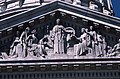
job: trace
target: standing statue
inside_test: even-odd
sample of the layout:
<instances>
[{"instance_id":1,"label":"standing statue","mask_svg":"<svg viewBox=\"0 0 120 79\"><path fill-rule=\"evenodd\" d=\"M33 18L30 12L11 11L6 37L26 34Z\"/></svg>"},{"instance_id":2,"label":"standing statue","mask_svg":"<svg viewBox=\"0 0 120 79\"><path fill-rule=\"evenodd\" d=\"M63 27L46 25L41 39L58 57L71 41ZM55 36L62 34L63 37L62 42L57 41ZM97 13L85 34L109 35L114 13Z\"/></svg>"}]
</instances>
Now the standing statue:
<instances>
[{"instance_id":1,"label":"standing statue","mask_svg":"<svg viewBox=\"0 0 120 79\"><path fill-rule=\"evenodd\" d=\"M90 38L89 39L88 46L92 49L91 52L92 50L94 57L95 55L95 44L97 40L95 39L97 38L96 35L97 35L95 31L93 30L93 26L90 26L90 31L88 33Z\"/></svg>"},{"instance_id":2,"label":"standing statue","mask_svg":"<svg viewBox=\"0 0 120 79\"><path fill-rule=\"evenodd\" d=\"M62 54L66 53L65 48L65 41L66 43L65 39L66 41L65 36L65 31L63 26L61 25L60 24L60 19L57 19L56 21L57 25L54 26L52 32L53 30L52 34L53 32L53 36L51 37L53 37L54 49L54 54L58 53L56 54Z\"/></svg>"},{"instance_id":3,"label":"standing statue","mask_svg":"<svg viewBox=\"0 0 120 79\"><path fill-rule=\"evenodd\" d=\"M79 38L79 44L75 44L74 47L74 53L77 55L81 56L84 52L85 51L84 48L84 43L83 45L82 40L83 39Z\"/></svg>"},{"instance_id":4,"label":"standing statue","mask_svg":"<svg viewBox=\"0 0 120 79\"><path fill-rule=\"evenodd\" d=\"M38 50L37 48L38 52L36 54L37 57L43 56L44 58L43 54L44 56L45 48L43 39L44 39L43 37L39 42L38 45Z\"/></svg>"},{"instance_id":5,"label":"standing statue","mask_svg":"<svg viewBox=\"0 0 120 79\"><path fill-rule=\"evenodd\" d=\"M103 50L103 55L106 56L107 54L107 42L105 41L105 37L103 37L103 43L102 47L103 45L103 49L102 52Z\"/></svg>"},{"instance_id":6,"label":"standing statue","mask_svg":"<svg viewBox=\"0 0 120 79\"><path fill-rule=\"evenodd\" d=\"M97 57L101 57L103 54L104 53L103 48L103 39L101 35L97 34L97 42L96 55Z\"/></svg>"},{"instance_id":7,"label":"standing statue","mask_svg":"<svg viewBox=\"0 0 120 79\"><path fill-rule=\"evenodd\" d=\"M94 34L93 33L93 37L89 34L89 33L88 29L85 29L87 36L86 34L87 38L86 36L87 48L87 54L93 53L91 45L92 43L92 37L93 39L94 38ZM92 28L91 27L91 29L92 29Z\"/></svg>"},{"instance_id":8,"label":"standing statue","mask_svg":"<svg viewBox=\"0 0 120 79\"><path fill-rule=\"evenodd\" d=\"M52 48L52 47L49 42L49 37L50 36L46 35L41 39L40 40L38 46L38 52L36 54L37 58L38 57L42 56L44 58L48 55L46 49L46 47L51 48Z\"/></svg>"},{"instance_id":9,"label":"standing statue","mask_svg":"<svg viewBox=\"0 0 120 79\"><path fill-rule=\"evenodd\" d=\"M105 38L101 35L100 35L98 31L97 37L98 49L96 51L96 55L99 57L107 55L106 54L106 52L107 48L106 50L107 45L105 41Z\"/></svg>"},{"instance_id":10,"label":"standing statue","mask_svg":"<svg viewBox=\"0 0 120 79\"><path fill-rule=\"evenodd\" d=\"M19 57L22 58L20 57L24 58L26 56L27 52L27 44L26 40L28 36L28 34L30 30L30 28L28 27L24 30L26 31L23 31L21 35L19 41L20 39L21 44L19 46L19 52L18 57Z\"/></svg>"}]
</instances>

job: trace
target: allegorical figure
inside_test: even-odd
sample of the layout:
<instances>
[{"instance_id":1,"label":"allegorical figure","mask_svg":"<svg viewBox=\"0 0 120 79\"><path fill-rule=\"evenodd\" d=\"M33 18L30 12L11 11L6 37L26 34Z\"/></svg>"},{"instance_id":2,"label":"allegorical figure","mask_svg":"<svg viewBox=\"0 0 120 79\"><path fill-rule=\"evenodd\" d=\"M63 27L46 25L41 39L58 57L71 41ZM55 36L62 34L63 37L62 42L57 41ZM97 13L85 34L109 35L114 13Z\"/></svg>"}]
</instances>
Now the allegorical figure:
<instances>
[{"instance_id":1,"label":"allegorical figure","mask_svg":"<svg viewBox=\"0 0 120 79\"><path fill-rule=\"evenodd\" d=\"M98 57L103 55L104 51L103 50L103 39L101 35L97 34L97 42L96 46L97 44L96 51L96 56L98 56Z\"/></svg>"},{"instance_id":2,"label":"allegorical figure","mask_svg":"<svg viewBox=\"0 0 120 79\"><path fill-rule=\"evenodd\" d=\"M30 30L30 28L28 27L24 30L26 31L23 31L21 35L19 41L20 39L21 45L19 46L19 50L20 50L18 54L18 57L20 57L24 58L26 56L27 50L27 44L26 40L28 36L28 34Z\"/></svg>"},{"instance_id":3,"label":"allegorical figure","mask_svg":"<svg viewBox=\"0 0 120 79\"><path fill-rule=\"evenodd\" d=\"M112 50L112 53L108 55L111 56L120 56L120 39L119 39L118 43L119 41L119 43L114 46Z\"/></svg>"},{"instance_id":4,"label":"allegorical figure","mask_svg":"<svg viewBox=\"0 0 120 79\"><path fill-rule=\"evenodd\" d=\"M57 19L56 21L57 25L54 26L52 32L53 30L53 36L54 50L55 55L56 53L59 54L64 54L65 52L65 33L64 28L61 24L60 26L60 19Z\"/></svg>"},{"instance_id":5,"label":"allegorical figure","mask_svg":"<svg viewBox=\"0 0 120 79\"><path fill-rule=\"evenodd\" d=\"M81 56L79 55L86 54L87 48L87 40L88 36L85 28L82 28L81 32L84 33L79 37L81 38L77 38L80 40L79 44L76 45L76 50L75 48L77 55Z\"/></svg>"},{"instance_id":6,"label":"allegorical figure","mask_svg":"<svg viewBox=\"0 0 120 79\"><path fill-rule=\"evenodd\" d=\"M33 57L36 49L37 49L37 42L38 40L36 36L35 36L37 32L36 32L35 28L34 30L32 30L30 35L28 36L26 40L27 44L27 57Z\"/></svg>"},{"instance_id":7,"label":"allegorical figure","mask_svg":"<svg viewBox=\"0 0 120 79\"><path fill-rule=\"evenodd\" d=\"M38 52L36 54L37 57L43 56L45 51L44 41L42 40L45 38L40 39L40 40L38 44Z\"/></svg>"},{"instance_id":8,"label":"allegorical figure","mask_svg":"<svg viewBox=\"0 0 120 79\"><path fill-rule=\"evenodd\" d=\"M46 35L41 39L39 41L38 48L38 52L36 54L37 57L43 56L41 57L45 58L48 54L47 53L49 52L46 51L46 47L51 48L51 46L49 44L49 37L50 36Z\"/></svg>"},{"instance_id":9,"label":"allegorical figure","mask_svg":"<svg viewBox=\"0 0 120 79\"><path fill-rule=\"evenodd\" d=\"M67 27L65 28L66 36L67 48L70 48L71 47L73 43L72 44L73 41L74 36L76 39L75 34L75 30L71 27Z\"/></svg>"},{"instance_id":10,"label":"allegorical figure","mask_svg":"<svg viewBox=\"0 0 120 79\"><path fill-rule=\"evenodd\" d=\"M93 30L93 26L90 26L90 31L88 32L90 39L89 38L90 42L89 40L89 45L88 45L92 50L94 57L95 55L95 48L96 46L95 45L97 37L95 36L97 35L95 31Z\"/></svg>"},{"instance_id":11,"label":"allegorical figure","mask_svg":"<svg viewBox=\"0 0 120 79\"><path fill-rule=\"evenodd\" d=\"M16 37L14 41L10 47L10 51L9 56L11 59L13 57L14 58L18 56L19 50L18 52L18 47L20 43L19 36L19 31L16 32Z\"/></svg>"}]
</instances>

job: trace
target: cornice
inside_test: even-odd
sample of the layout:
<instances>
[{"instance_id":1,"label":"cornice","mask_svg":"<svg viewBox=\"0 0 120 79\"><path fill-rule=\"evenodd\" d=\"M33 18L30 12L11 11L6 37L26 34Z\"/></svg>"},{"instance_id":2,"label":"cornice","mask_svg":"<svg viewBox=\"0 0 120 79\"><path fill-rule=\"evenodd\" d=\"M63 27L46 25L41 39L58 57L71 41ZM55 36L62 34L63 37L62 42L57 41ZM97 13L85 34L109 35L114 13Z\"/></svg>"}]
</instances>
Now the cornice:
<instances>
[{"instance_id":1,"label":"cornice","mask_svg":"<svg viewBox=\"0 0 120 79\"><path fill-rule=\"evenodd\" d=\"M120 25L120 19L112 16L105 15L102 13L91 10L87 8L85 8L81 6L77 6L67 3L59 1L54 1L56 2L52 2L48 4L41 6L39 6L33 9L31 9L27 11L22 12L18 14L14 15L10 17L5 18L0 20L0 30L4 30L3 29L11 27L26 21L43 15L49 13L49 12L58 10L59 11L61 9L67 12L71 12L75 15L78 14L76 15L80 15L85 16L82 18L88 18L86 19L92 18L89 20L93 19L93 21L97 21L98 23L102 23L106 25L108 24L108 26L118 29L120 29L119 27Z\"/></svg>"}]
</instances>

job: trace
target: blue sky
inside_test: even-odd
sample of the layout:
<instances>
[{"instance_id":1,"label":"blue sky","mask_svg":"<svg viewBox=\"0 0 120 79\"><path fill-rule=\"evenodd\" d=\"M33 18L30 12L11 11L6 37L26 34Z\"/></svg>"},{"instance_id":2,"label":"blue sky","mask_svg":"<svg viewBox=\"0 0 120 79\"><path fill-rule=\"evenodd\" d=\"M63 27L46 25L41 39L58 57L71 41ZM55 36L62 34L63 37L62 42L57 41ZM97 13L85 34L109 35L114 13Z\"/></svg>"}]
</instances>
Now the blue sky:
<instances>
[{"instance_id":1,"label":"blue sky","mask_svg":"<svg viewBox=\"0 0 120 79\"><path fill-rule=\"evenodd\" d=\"M113 5L113 9L115 13L115 16L120 18L120 0L112 0Z\"/></svg>"}]
</instances>

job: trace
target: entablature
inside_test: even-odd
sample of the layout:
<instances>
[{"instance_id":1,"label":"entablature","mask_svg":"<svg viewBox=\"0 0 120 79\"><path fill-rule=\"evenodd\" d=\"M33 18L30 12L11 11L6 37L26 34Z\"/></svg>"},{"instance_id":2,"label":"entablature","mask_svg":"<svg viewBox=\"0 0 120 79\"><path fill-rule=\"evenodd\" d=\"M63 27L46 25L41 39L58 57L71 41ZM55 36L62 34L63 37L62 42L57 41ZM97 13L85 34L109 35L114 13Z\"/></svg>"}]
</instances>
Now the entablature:
<instances>
[{"instance_id":1,"label":"entablature","mask_svg":"<svg viewBox=\"0 0 120 79\"><path fill-rule=\"evenodd\" d=\"M91 62L93 63L89 62L91 61L86 61L82 59L82 60L79 59L75 62L72 61L67 59L66 61L64 60L60 60L58 63L57 60L54 60L54 62L50 60L46 60L45 62L41 62L40 60L28 60L30 61L25 60L21 62L22 61L14 61L14 64L13 62L12 64L13 61L6 61L6 63L9 62L9 63L11 62L11 64L1 64L1 61L0 64L0 72L4 73L7 72L7 73L10 72L33 72L42 71L40 72L45 71L79 71L86 70L88 71L93 70L91 71L98 70L110 70L108 71L113 70L118 70L120 69L120 65L119 62L117 62L113 61L112 63L104 60L104 61ZM93 61L95 60L94 58ZM61 61L63 62L60 62Z\"/></svg>"},{"instance_id":2,"label":"entablature","mask_svg":"<svg viewBox=\"0 0 120 79\"><path fill-rule=\"evenodd\" d=\"M80 16L78 17L87 18L85 19L96 21L96 22L104 24L114 28L118 28L119 30L120 23L120 19L117 18L112 16L106 15L102 13L97 12L89 9L83 8L85 7L79 6L79 7L74 5L63 2L58 1L54 1L56 2L53 2L47 5L39 6L37 8L27 11L20 13L19 13L16 15L6 18L0 20L0 26L1 26L0 30L4 30L3 29L11 27L19 24L25 22L29 20L34 19L41 16L56 10L59 11L70 13L73 15ZM27 17L28 16L30 17Z\"/></svg>"}]
</instances>

